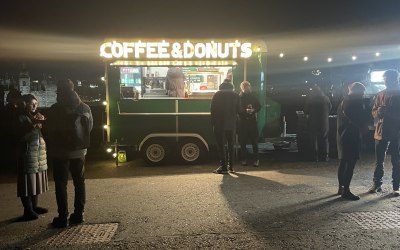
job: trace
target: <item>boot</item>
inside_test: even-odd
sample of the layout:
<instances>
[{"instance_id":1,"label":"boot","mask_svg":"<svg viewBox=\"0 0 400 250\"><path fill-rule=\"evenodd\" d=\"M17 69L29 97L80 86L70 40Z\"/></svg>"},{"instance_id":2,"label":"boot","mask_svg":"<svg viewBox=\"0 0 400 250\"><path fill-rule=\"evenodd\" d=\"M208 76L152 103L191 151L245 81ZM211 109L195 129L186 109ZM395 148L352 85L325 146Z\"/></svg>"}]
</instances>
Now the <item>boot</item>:
<instances>
[{"instance_id":1,"label":"boot","mask_svg":"<svg viewBox=\"0 0 400 250\"><path fill-rule=\"evenodd\" d=\"M360 197L351 193L349 189L343 189L343 193L342 193L341 197L346 199L349 200L353 200L353 201L361 199L360 198Z\"/></svg>"},{"instance_id":2,"label":"boot","mask_svg":"<svg viewBox=\"0 0 400 250\"><path fill-rule=\"evenodd\" d=\"M79 224L84 222L85 221L83 215L83 213L79 213L75 212L71 214L69 219L69 223L72 224Z\"/></svg>"},{"instance_id":3,"label":"boot","mask_svg":"<svg viewBox=\"0 0 400 250\"><path fill-rule=\"evenodd\" d=\"M343 191L344 187L340 185L339 184L337 195L342 195L343 193Z\"/></svg>"},{"instance_id":4,"label":"boot","mask_svg":"<svg viewBox=\"0 0 400 250\"><path fill-rule=\"evenodd\" d=\"M38 219L38 214L33 210L32 205L32 200L31 196L26 196L24 197L20 197L22 203L24 207L24 213L20 220L23 221L27 221L34 220Z\"/></svg>"},{"instance_id":5,"label":"boot","mask_svg":"<svg viewBox=\"0 0 400 250\"><path fill-rule=\"evenodd\" d=\"M48 212L48 209L41 207L37 206L38 202L38 196L36 195L34 196L32 196L32 207L34 212L38 214L44 214Z\"/></svg>"}]
</instances>

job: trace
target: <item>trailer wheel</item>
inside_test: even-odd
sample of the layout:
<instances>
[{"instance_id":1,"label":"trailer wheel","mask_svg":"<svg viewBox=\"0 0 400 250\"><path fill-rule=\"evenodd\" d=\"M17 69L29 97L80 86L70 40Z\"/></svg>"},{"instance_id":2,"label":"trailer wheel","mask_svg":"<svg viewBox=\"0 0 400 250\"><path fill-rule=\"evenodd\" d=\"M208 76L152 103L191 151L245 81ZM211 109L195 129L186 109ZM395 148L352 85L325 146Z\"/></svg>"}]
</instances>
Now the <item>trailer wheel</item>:
<instances>
[{"instance_id":1,"label":"trailer wheel","mask_svg":"<svg viewBox=\"0 0 400 250\"><path fill-rule=\"evenodd\" d=\"M202 159L206 152L205 145L204 147L203 143L198 140L194 139L185 139L180 142L179 147L179 154L182 161L186 163L192 164L197 163Z\"/></svg>"},{"instance_id":2,"label":"trailer wheel","mask_svg":"<svg viewBox=\"0 0 400 250\"><path fill-rule=\"evenodd\" d=\"M154 139L150 139L144 144L142 150L141 148L142 155L144 159L148 164L155 165L159 164L164 163L166 159L168 154L167 145L166 143L160 140Z\"/></svg>"}]
</instances>

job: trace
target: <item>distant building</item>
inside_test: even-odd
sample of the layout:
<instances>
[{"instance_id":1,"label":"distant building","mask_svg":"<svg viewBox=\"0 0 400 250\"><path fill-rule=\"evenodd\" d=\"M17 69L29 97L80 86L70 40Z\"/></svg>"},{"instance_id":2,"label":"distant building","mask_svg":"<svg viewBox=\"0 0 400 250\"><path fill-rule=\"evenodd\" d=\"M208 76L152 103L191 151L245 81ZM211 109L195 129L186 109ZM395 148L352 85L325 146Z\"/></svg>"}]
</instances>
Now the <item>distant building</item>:
<instances>
[{"instance_id":1,"label":"distant building","mask_svg":"<svg viewBox=\"0 0 400 250\"><path fill-rule=\"evenodd\" d=\"M19 74L19 81L18 88L22 95L29 94L31 91L31 84L29 72L27 71L25 63L24 65L23 63L22 68Z\"/></svg>"}]
</instances>

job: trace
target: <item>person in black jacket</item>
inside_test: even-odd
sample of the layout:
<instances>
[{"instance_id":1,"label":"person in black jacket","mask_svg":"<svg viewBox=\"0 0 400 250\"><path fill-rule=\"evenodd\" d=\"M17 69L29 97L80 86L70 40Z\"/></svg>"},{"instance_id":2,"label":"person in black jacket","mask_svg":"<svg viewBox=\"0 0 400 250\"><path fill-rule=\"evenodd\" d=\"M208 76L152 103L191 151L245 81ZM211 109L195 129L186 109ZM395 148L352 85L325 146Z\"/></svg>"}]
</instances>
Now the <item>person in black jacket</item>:
<instances>
[{"instance_id":1,"label":"person in black jacket","mask_svg":"<svg viewBox=\"0 0 400 250\"><path fill-rule=\"evenodd\" d=\"M355 165L360 156L361 138L361 133L368 130L367 124L368 124L369 115L364 105L363 98L365 90L364 85L358 82L354 82L349 87L349 92L342 102L339 106L337 112L337 141L338 157L340 161L338 171L338 176L339 188L337 194L342 196L343 198L351 200L358 200L360 197L350 192L350 183L352 178Z\"/></svg>"},{"instance_id":2,"label":"person in black jacket","mask_svg":"<svg viewBox=\"0 0 400 250\"><path fill-rule=\"evenodd\" d=\"M219 174L224 174L228 172L234 172L233 166L234 162L234 140L236 132L237 115L238 115L240 108L240 102L239 95L234 92L234 87L229 78L228 77L219 87L219 91L214 94L211 103L211 120L215 137L216 139L218 153L220 160L220 167L213 172ZM225 145L227 145L227 149L226 151Z\"/></svg>"},{"instance_id":3,"label":"person in black jacket","mask_svg":"<svg viewBox=\"0 0 400 250\"><path fill-rule=\"evenodd\" d=\"M58 209L58 216L53 219L52 226L59 228L66 227L68 223L68 203L67 192L68 174L71 173L75 190L74 210L69 219L70 224L76 224L84 222L83 216L86 198L84 170L85 156L87 152L87 148L79 148L75 149L71 148L73 145L66 147L68 136L71 137L77 131L66 130L69 120L64 119L72 114L76 114L87 117L88 123L89 134L93 126L93 120L90 107L81 101L78 95L74 90L74 83L70 80L60 80L57 86L57 103L50 108L47 121L45 125L48 137L48 151L53 167L53 175L55 183L56 193L56 198Z\"/></svg>"},{"instance_id":4,"label":"person in black jacket","mask_svg":"<svg viewBox=\"0 0 400 250\"><path fill-rule=\"evenodd\" d=\"M241 90L240 96L241 110L239 117L239 140L241 151L241 160L242 165L247 165L248 152L246 146L248 140L252 145L254 157L254 161L253 166L258 168L259 164L258 144L258 140L257 113L262 108L257 98L252 94L251 89L251 84L247 81L243 81L240 86Z\"/></svg>"},{"instance_id":5,"label":"person in black jacket","mask_svg":"<svg viewBox=\"0 0 400 250\"><path fill-rule=\"evenodd\" d=\"M312 142L314 146L314 154L313 156L316 161L328 161L329 145L328 139L329 129L329 114L332 107L331 103L329 99L321 90L318 86L314 86L310 95L306 102L305 107L305 112L308 116L308 120L309 130L311 137Z\"/></svg>"}]
</instances>

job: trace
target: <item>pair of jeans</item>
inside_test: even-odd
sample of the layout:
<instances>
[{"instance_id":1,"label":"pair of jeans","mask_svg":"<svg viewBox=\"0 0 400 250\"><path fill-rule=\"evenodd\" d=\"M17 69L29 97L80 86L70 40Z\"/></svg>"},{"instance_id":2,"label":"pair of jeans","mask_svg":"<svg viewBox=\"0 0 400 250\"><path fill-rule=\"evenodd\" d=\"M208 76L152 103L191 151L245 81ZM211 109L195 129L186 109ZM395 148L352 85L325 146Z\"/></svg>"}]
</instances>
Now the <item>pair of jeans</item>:
<instances>
[{"instance_id":1,"label":"pair of jeans","mask_svg":"<svg viewBox=\"0 0 400 250\"><path fill-rule=\"evenodd\" d=\"M234 159L234 140L235 132L232 130L230 130L214 129L214 133L216 140L217 145L217 149L221 165L223 168L227 168L229 166L233 167Z\"/></svg>"},{"instance_id":2,"label":"pair of jeans","mask_svg":"<svg viewBox=\"0 0 400 250\"><path fill-rule=\"evenodd\" d=\"M338 170L338 178L339 186L343 186L344 188L344 190L349 190L350 183L353 175L355 165L357 161L357 159L340 159L340 162Z\"/></svg>"},{"instance_id":3,"label":"pair of jeans","mask_svg":"<svg viewBox=\"0 0 400 250\"><path fill-rule=\"evenodd\" d=\"M394 138L388 139L376 140L375 145L376 166L374 173L374 178L373 180L376 186L380 186L383 182L382 179L384 175L384 160L387 152L391 154L391 161L393 169L392 170L392 182L394 191L399 189L400 175L400 165L399 158L400 160L399 149L399 138L395 137Z\"/></svg>"},{"instance_id":4,"label":"pair of jeans","mask_svg":"<svg viewBox=\"0 0 400 250\"><path fill-rule=\"evenodd\" d=\"M68 218L68 197L67 192L68 176L70 171L73 181L75 193L74 202L74 214L83 214L86 199L85 182L84 169L85 157L81 158L69 159L53 159L53 176L55 183L56 194L56 198L58 209L58 213L60 218Z\"/></svg>"}]
</instances>

